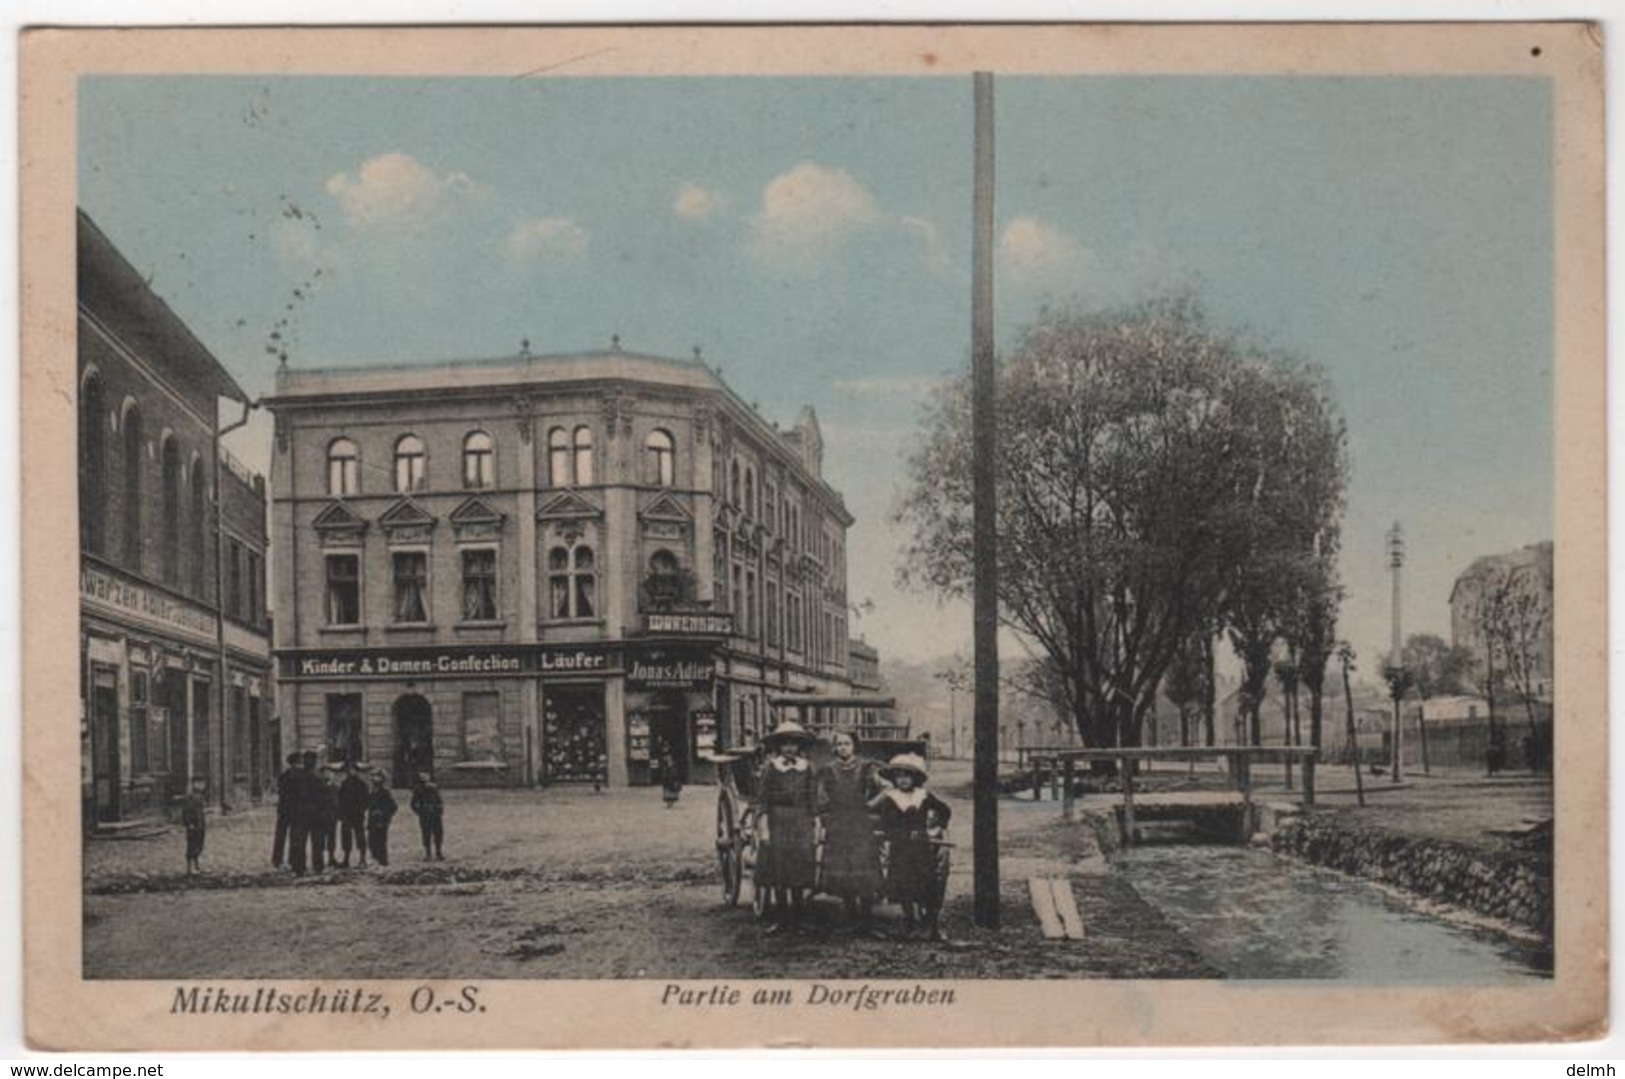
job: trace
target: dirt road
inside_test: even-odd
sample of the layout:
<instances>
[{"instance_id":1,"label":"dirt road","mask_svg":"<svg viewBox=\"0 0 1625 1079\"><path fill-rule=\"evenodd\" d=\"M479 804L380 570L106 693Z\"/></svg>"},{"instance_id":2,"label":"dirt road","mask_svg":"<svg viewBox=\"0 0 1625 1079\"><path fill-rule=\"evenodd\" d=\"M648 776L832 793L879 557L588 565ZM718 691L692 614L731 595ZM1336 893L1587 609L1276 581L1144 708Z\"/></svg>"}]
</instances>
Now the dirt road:
<instances>
[{"instance_id":1,"label":"dirt road","mask_svg":"<svg viewBox=\"0 0 1625 1079\"><path fill-rule=\"evenodd\" d=\"M946 914L947 944L901 939L895 909L883 908L867 932L848 926L834 901L818 900L808 925L798 933L768 937L746 907L723 906L713 842L714 788L690 787L674 809L664 809L655 790L447 791L447 861L421 861L413 817L403 811L392 834L393 862L389 869L341 870L299 880L268 865L274 816L265 808L212 820L203 878L185 879L178 832L141 840L93 841L86 856L85 973L92 978L339 978L1088 977L1213 977L1186 942L1127 886L1105 874L1077 875L1073 884L1090 938L1083 942L1045 942L1025 898L1028 874L1067 875L1078 850L1078 830L1061 824L1056 808L1005 802L1002 817L1004 928L996 933L971 927L969 845L958 850ZM951 765L937 786L956 809L956 839L968 844L970 809Z\"/></svg>"}]
</instances>

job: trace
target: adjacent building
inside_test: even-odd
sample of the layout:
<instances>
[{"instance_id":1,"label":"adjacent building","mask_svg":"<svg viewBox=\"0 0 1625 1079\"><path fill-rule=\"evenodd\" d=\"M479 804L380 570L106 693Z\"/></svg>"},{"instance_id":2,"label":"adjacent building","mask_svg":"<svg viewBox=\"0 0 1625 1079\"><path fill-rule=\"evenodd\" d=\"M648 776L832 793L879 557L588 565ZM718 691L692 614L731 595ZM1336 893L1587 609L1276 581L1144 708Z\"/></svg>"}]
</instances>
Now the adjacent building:
<instances>
[{"instance_id":1,"label":"adjacent building","mask_svg":"<svg viewBox=\"0 0 1625 1079\"><path fill-rule=\"evenodd\" d=\"M248 402L243 390L85 214L78 214L78 340L81 724L83 794L87 827L161 812L184 793L192 776L206 779L210 800L229 805L259 798L274 781L277 752L265 587L267 538L264 482L219 447L218 399Z\"/></svg>"},{"instance_id":2,"label":"adjacent building","mask_svg":"<svg viewBox=\"0 0 1625 1079\"><path fill-rule=\"evenodd\" d=\"M400 785L420 770L451 786L575 782L650 783L667 758L685 780L709 777L699 763L709 749L759 738L769 723L769 695L849 692L845 539L853 518L822 475L823 439L811 409L786 430L768 422L701 362L612 350L397 367L281 371L273 399L272 529L278 616L279 711L296 745L386 768Z\"/></svg>"},{"instance_id":3,"label":"adjacent building","mask_svg":"<svg viewBox=\"0 0 1625 1079\"><path fill-rule=\"evenodd\" d=\"M1472 654L1477 676L1482 678L1486 665L1485 630L1490 627L1497 642L1494 654L1498 680L1505 680L1510 672L1526 678L1533 698L1551 701L1554 651L1553 618L1553 544L1549 540L1508 552L1476 559L1456 580L1450 596L1452 643Z\"/></svg>"}]
</instances>

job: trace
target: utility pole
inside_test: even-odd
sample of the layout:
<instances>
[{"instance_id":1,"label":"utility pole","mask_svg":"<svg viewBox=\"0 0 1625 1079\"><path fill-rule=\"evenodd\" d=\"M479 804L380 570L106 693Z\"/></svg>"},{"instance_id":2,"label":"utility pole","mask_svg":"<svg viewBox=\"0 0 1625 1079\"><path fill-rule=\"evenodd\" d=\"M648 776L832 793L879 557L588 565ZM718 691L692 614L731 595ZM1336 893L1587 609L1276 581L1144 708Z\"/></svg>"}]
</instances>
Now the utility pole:
<instances>
[{"instance_id":1,"label":"utility pole","mask_svg":"<svg viewBox=\"0 0 1625 1079\"><path fill-rule=\"evenodd\" d=\"M1401 575L1404 558L1404 542L1400 523L1396 520L1387 535L1387 550L1392 579L1392 610L1391 649L1387 673L1390 685L1393 707L1392 759L1391 782L1397 784L1402 777L1402 702L1406 687L1406 682L1402 651L1403 647L1401 609L1402 584Z\"/></svg>"},{"instance_id":2,"label":"utility pole","mask_svg":"<svg viewBox=\"0 0 1625 1079\"><path fill-rule=\"evenodd\" d=\"M974 76L974 141L972 320L972 359L974 634L974 728L973 805L974 923L983 928L1000 927L1000 886L998 856L998 718L996 462L997 458L995 394L993 271L994 199L994 94L992 73L978 71Z\"/></svg>"}]
</instances>

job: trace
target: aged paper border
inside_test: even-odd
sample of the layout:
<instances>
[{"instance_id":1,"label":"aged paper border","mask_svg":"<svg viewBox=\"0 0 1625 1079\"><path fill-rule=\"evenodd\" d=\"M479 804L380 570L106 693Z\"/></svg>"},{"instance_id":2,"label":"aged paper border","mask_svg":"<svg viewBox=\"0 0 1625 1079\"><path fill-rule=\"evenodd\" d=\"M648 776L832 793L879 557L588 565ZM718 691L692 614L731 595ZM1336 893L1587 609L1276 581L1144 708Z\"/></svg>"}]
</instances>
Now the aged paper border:
<instances>
[{"instance_id":1,"label":"aged paper border","mask_svg":"<svg viewBox=\"0 0 1625 1079\"><path fill-rule=\"evenodd\" d=\"M724 27L475 29L30 30L22 40L22 429L25 1005L27 1040L37 1049L275 1050L308 1048L340 1022L346 1049L1116 1046L1527 1042L1598 1038L1608 1029L1608 896L1603 71L1600 29L1583 23L1405 25ZM89 73L521 74L545 69L549 77L736 74L770 75L1034 73L1069 74L1508 74L1552 78L1554 123L1557 539L1556 978L1536 985L1472 990L1356 987L1304 982L956 981L952 1008L865 1012L798 1005L790 1008L666 1009L659 1004L662 981L479 981L487 1012L455 1019L410 1016L402 1005L415 982L370 982L398 1005L388 1023L317 1017L171 1016L174 982L82 980L77 703L77 576L76 523L74 238L76 77Z\"/></svg>"}]
</instances>

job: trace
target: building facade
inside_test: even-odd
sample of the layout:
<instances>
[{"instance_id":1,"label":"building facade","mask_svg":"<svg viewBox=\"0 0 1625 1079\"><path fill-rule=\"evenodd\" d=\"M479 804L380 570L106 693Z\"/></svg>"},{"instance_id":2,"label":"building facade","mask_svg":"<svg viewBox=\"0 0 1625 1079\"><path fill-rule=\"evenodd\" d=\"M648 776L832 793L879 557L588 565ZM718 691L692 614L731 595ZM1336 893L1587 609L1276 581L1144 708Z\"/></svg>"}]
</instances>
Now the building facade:
<instances>
[{"instance_id":1,"label":"building facade","mask_svg":"<svg viewBox=\"0 0 1625 1079\"><path fill-rule=\"evenodd\" d=\"M86 215L78 217L79 510L81 561L82 780L86 826L161 813L183 795L192 776L206 779L210 801L229 805L259 798L274 781L277 738L273 717L266 574L265 482L231 459L218 445L218 397L247 402L247 396Z\"/></svg>"},{"instance_id":2,"label":"building facade","mask_svg":"<svg viewBox=\"0 0 1625 1079\"><path fill-rule=\"evenodd\" d=\"M1493 656L1499 682L1511 675L1526 679L1534 699L1551 701L1554 651L1553 614L1553 544L1548 541L1476 560L1456 579L1450 596L1452 645L1466 649L1473 658L1475 678L1482 679L1491 655L1485 651L1485 628L1493 629L1496 646Z\"/></svg>"},{"instance_id":3,"label":"building facade","mask_svg":"<svg viewBox=\"0 0 1625 1079\"><path fill-rule=\"evenodd\" d=\"M765 421L701 362L612 351L390 368L282 371L270 406L277 421L272 473L280 712L299 746L384 767L400 785L424 770L446 785L513 785L578 781L655 782L664 760L686 780L709 778L700 761L710 748L758 738L769 722L768 697L776 692L845 692L848 684L845 536L852 521L840 497L821 477L823 441L810 409L787 431Z\"/></svg>"}]
</instances>

